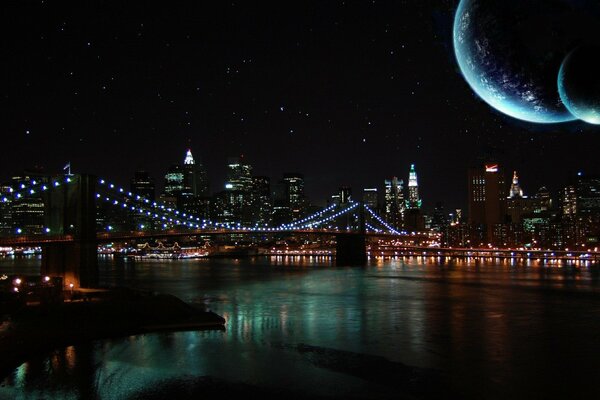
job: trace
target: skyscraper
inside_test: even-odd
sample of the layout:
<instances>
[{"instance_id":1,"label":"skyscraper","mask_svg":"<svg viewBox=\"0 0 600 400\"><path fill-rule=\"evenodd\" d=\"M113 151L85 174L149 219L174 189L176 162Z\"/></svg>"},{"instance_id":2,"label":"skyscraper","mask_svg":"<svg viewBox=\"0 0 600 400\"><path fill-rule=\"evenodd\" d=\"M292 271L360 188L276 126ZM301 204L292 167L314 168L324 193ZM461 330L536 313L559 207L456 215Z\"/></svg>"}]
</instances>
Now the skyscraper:
<instances>
[{"instance_id":1,"label":"skyscraper","mask_svg":"<svg viewBox=\"0 0 600 400\"><path fill-rule=\"evenodd\" d=\"M206 172L201 162L193 157L191 150L188 148L182 168L184 175L184 187L183 191L184 195L203 196L208 196L208 184Z\"/></svg>"},{"instance_id":2,"label":"skyscraper","mask_svg":"<svg viewBox=\"0 0 600 400\"><path fill-rule=\"evenodd\" d=\"M154 201L155 199L155 186L153 178L151 178L147 172L143 170L139 170L135 172L134 177L130 183L130 191L135 195Z\"/></svg>"},{"instance_id":3,"label":"skyscraper","mask_svg":"<svg viewBox=\"0 0 600 400\"><path fill-rule=\"evenodd\" d=\"M225 222L229 222L240 223L245 226L253 224L253 211L252 207L253 189L252 166L244 162L243 155L239 157L232 157L228 159L227 180L225 186L225 191L218 194L217 199L220 203L223 210L219 211L220 219Z\"/></svg>"},{"instance_id":4,"label":"skyscraper","mask_svg":"<svg viewBox=\"0 0 600 400\"><path fill-rule=\"evenodd\" d=\"M228 164L226 188L228 190L248 192L252 191L252 166L244 162L243 155L239 157L230 157L228 160Z\"/></svg>"},{"instance_id":5,"label":"skyscraper","mask_svg":"<svg viewBox=\"0 0 600 400\"><path fill-rule=\"evenodd\" d=\"M253 213L252 222L259 226L269 226L272 220L272 202L270 185L270 181L269 177L263 176L254 176L253 178L252 205L252 211Z\"/></svg>"},{"instance_id":6,"label":"skyscraper","mask_svg":"<svg viewBox=\"0 0 600 400\"><path fill-rule=\"evenodd\" d=\"M339 188L340 202L342 205L350 203L352 200L352 191L351 187L347 186L343 186Z\"/></svg>"},{"instance_id":7,"label":"skyscraper","mask_svg":"<svg viewBox=\"0 0 600 400\"><path fill-rule=\"evenodd\" d=\"M373 210L378 210L378 192L377 188L364 188L363 191L363 195L362 200L364 204Z\"/></svg>"},{"instance_id":8,"label":"skyscraper","mask_svg":"<svg viewBox=\"0 0 600 400\"><path fill-rule=\"evenodd\" d=\"M184 174L180 166L176 164L173 164L166 173L165 178L164 193L171 196L176 197L180 195L184 189Z\"/></svg>"},{"instance_id":9,"label":"skyscraper","mask_svg":"<svg viewBox=\"0 0 600 400\"><path fill-rule=\"evenodd\" d=\"M297 173L285 173L283 177L283 181L285 189L285 194L287 206L289 207L291 222L299 220L304 216L306 205L306 200L304 190L304 175Z\"/></svg>"},{"instance_id":10,"label":"skyscraper","mask_svg":"<svg viewBox=\"0 0 600 400\"><path fill-rule=\"evenodd\" d=\"M186 197L190 197L196 195L196 168L194 159L190 149L188 149L186 154L182 168L183 178L183 187L181 193L182 196Z\"/></svg>"},{"instance_id":11,"label":"skyscraper","mask_svg":"<svg viewBox=\"0 0 600 400\"><path fill-rule=\"evenodd\" d=\"M408 190L408 194L407 209L420 209L422 205L422 202L419 196L417 174L415 170L415 165L411 164L409 173Z\"/></svg>"},{"instance_id":12,"label":"skyscraper","mask_svg":"<svg viewBox=\"0 0 600 400\"><path fill-rule=\"evenodd\" d=\"M474 229L474 240L481 243L493 243L495 225L504 223L506 214L506 198L505 181L498 164L494 163L484 164L484 168L471 168L468 172L468 187L469 199L468 208L469 222Z\"/></svg>"},{"instance_id":13,"label":"skyscraper","mask_svg":"<svg viewBox=\"0 0 600 400\"><path fill-rule=\"evenodd\" d=\"M507 214L510 220L514 224L521 224L523 216L532 212L534 207L534 201L525 196L523 191L519 183L519 179L516 171L514 171L512 180L507 199Z\"/></svg>"},{"instance_id":14,"label":"skyscraper","mask_svg":"<svg viewBox=\"0 0 600 400\"><path fill-rule=\"evenodd\" d=\"M402 229L405 206L403 191L403 181L398 179L397 177L393 177L392 179L384 181L385 187L385 216L388 223L389 223L397 229Z\"/></svg>"},{"instance_id":15,"label":"skyscraper","mask_svg":"<svg viewBox=\"0 0 600 400\"><path fill-rule=\"evenodd\" d=\"M520 186L518 176L516 171L514 171L513 175L512 182L509 193L509 198L513 199L516 198L523 198L523 191Z\"/></svg>"}]
</instances>

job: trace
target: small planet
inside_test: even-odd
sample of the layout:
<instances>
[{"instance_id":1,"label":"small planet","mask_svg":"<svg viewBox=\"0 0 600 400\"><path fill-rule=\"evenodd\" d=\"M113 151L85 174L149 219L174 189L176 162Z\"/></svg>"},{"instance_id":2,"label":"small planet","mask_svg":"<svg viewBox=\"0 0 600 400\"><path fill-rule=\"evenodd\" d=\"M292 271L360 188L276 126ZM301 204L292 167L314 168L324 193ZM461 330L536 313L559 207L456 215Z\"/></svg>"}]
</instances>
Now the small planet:
<instances>
[{"instance_id":1,"label":"small planet","mask_svg":"<svg viewBox=\"0 0 600 400\"><path fill-rule=\"evenodd\" d=\"M588 123L593 124L600 125L600 48L596 46L581 46L574 50L567 56L563 62L559 73L558 82L559 91L562 101L568 110L576 117Z\"/></svg>"},{"instance_id":2,"label":"small planet","mask_svg":"<svg viewBox=\"0 0 600 400\"><path fill-rule=\"evenodd\" d=\"M591 0L487 0L462 0L457 9L454 25L454 47L457 60L463 76L478 96L497 110L514 118L537 123L556 123L572 121L577 118L564 103L557 86L557 80L563 61L572 50L591 40L598 40L598 27L600 23L600 1ZM586 94L582 99L587 106L586 110L595 109Z\"/></svg>"}]
</instances>

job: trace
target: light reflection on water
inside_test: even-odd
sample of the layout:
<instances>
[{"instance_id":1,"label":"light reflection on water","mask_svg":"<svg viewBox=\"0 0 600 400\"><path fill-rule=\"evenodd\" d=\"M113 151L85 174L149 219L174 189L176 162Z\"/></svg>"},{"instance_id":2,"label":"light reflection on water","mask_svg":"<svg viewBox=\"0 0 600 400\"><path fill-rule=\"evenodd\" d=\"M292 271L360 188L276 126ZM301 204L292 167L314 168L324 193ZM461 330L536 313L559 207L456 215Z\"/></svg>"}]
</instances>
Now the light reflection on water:
<instances>
[{"instance_id":1,"label":"light reflection on water","mask_svg":"<svg viewBox=\"0 0 600 400\"><path fill-rule=\"evenodd\" d=\"M128 262L108 258L101 260L101 282L106 285L121 285L174 294L186 301L206 307L227 318L227 331L185 332L140 335L66 347L21 365L0 386L0 398L123 398L171 379L207 376L261 386L285 387L310 394L376 397L395 392L388 387L318 366L289 346L302 343L320 347L381 356L396 362L446 371L461 392L493 398L554 397L576 393L598 394L594 379L600 377L596 361L600 348L600 287L598 277L582 266L544 267L537 262L446 260L442 265L437 258L376 259L366 268L334 268L327 258L306 259L283 257L241 260L203 260ZM0 261L0 272L34 271L40 261L9 262Z\"/></svg>"}]
</instances>

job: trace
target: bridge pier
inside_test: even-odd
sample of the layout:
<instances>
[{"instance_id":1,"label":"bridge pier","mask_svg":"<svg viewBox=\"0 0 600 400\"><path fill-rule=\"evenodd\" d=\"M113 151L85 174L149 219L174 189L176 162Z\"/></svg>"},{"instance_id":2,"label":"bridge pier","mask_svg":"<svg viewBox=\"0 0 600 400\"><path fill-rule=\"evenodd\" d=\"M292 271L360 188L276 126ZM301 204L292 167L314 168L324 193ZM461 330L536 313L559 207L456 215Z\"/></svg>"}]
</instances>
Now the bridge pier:
<instances>
[{"instance_id":1,"label":"bridge pier","mask_svg":"<svg viewBox=\"0 0 600 400\"><path fill-rule=\"evenodd\" d=\"M62 277L64 285L68 288L72 283L74 288L85 287L92 287L97 286L98 282L97 256L97 244L88 242L88 243L79 241L71 243L54 243L43 246L42 251L42 275Z\"/></svg>"},{"instance_id":2,"label":"bridge pier","mask_svg":"<svg viewBox=\"0 0 600 400\"><path fill-rule=\"evenodd\" d=\"M336 235L336 266L364 266L367 264L366 237L364 234L356 233L340 233Z\"/></svg>"},{"instance_id":3,"label":"bridge pier","mask_svg":"<svg viewBox=\"0 0 600 400\"><path fill-rule=\"evenodd\" d=\"M45 199L45 206L46 224L53 234L73 236L73 242L47 244L43 246L42 259L42 274L63 277L63 282L67 287L71 284L76 288L97 286L98 280L96 227L96 176L80 174L67 176L68 182L52 189Z\"/></svg>"}]
</instances>

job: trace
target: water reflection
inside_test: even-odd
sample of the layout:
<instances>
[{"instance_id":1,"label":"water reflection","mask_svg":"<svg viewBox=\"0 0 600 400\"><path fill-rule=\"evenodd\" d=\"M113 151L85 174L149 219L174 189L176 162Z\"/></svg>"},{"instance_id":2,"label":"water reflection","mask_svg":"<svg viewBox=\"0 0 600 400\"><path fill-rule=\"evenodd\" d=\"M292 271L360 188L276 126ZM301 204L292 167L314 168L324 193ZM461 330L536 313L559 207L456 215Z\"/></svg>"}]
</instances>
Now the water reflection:
<instances>
[{"instance_id":1,"label":"water reflection","mask_svg":"<svg viewBox=\"0 0 600 400\"><path fill-rule=\"evenodd\" d=\"M133 263L102 259L102 283L170 293L223 315L227 320L227 331L162 333L134 336L66 347L23 364L2 382L0 398L124 398L174 380L210 376L229 381L268 387L289 388L303 393L325 395L352 395L374 398L398 394L398 388L314 365L310 357L295 350L294 345L301 343L326 348L386 357L390 361L445 371L463 396L494 398L540 398L573 395L572 388L587 395L599 394L594 383L598 373L595 357L600 348L596 335L600 328L600 304L598 278L584 266L563 264L561 268L534 261L528 263L511 260L481 260L433 257L373 259L367 268L335 268L328 259L272 258L245 260L194 260ZM563 386L566 379L575 386Z\"/></svg>"}]
</instances>

